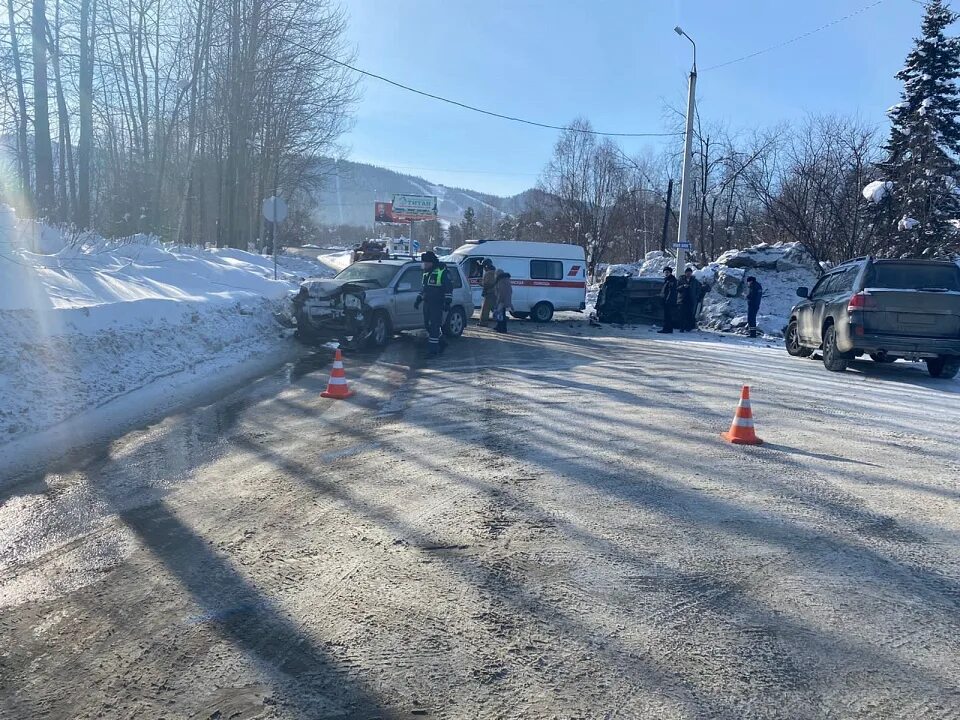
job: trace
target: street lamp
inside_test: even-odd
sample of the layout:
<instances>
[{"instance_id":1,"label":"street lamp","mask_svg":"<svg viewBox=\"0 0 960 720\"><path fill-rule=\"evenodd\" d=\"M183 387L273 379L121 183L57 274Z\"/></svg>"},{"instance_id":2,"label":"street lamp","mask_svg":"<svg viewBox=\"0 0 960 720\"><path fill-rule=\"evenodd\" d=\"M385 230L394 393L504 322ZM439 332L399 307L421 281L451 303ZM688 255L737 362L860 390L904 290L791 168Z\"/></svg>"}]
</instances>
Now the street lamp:
<instances>
[{"instance_id":1,"label":"street lamp","mask_svg":"<svg viewBox=\"0 0 960 720\"><path fill-rule=\"evenodd\" d=\"M682 274L685 264L684 255L689 245L687 238L687 230L689 210L688 205L691 182L693 123L695 108L695 92L697 75L696 62L696 45L693 39L678 25L674 30L679 35L688 39L693 46L693 64L689 75L684 154L682 170L680 208L680 212L677 247L677 275Z\"/></svg>"}]
</instances>

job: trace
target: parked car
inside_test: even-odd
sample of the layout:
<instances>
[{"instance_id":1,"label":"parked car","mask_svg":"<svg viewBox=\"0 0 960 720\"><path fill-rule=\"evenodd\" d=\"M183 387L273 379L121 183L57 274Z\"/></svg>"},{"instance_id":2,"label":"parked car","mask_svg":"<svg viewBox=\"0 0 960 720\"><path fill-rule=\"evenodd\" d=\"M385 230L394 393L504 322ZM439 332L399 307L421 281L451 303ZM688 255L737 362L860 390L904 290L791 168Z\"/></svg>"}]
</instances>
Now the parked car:
<instances>
[{"instance_id":1,"label":"parked car","mask_svg":"<svg viewBox=\"0 0 960 720\"><path fill-rule=\"evenodd\" d=\"M817 348L822 348L823 363L828 370L840 372L845 370L850 359L867 354L876 362L892 362L899 358L925 361L930 375L939 378L953 378L960 372L960 268L955 263L923 260L884 260L865 257L843 263L822 276L812 290L804 287L798 288L797 293L803 299L791 312L785 335L786 352L794 356L810 356Z\"/></svg>"},{"instance_id":2,"label":"parked car","mask_svg":"<svg viewBox=\"0 0 960 720\"><path fill-rule=\"evenodd\" d=\"M423 328L422 310L413 307L422 286L423 271L420 262L409 258L359 262L352 264L332 279L306 279L293 299L293 312L298 338L307 342L337 340L348 346L385 346L396 332ZM468 318L474 309L470 287L459 266L448 263L454 288L453 304L444 321L443 332L447 337L459 337L463 332Z\"/></svg>"},{"instance_id":3,"label":"parked car","mask_svg":"<svg viewBox=\"0 0 960 720\"><path fill-rule=\"evenodd\" d=\"M583 248L578 245L516 241L482 241L468 243L456 249L450 257L463 268L473 290L473 301L478 307L482 302L481 294L482 262L490 258L496 267L509 273L513 287L513 316L522 319L529 317L538 322L548 322L556 311L582 311L586 305L586 264Z\"/></svg>"},{"instance_id":4,"label":"parked car","mask_svg":"<svg viewBox=\"0 0 960 720\"><path fill-rule=\"evenodd\" d=\"M451 248L442 246L435 246L432 251L439 257L443 257L452 253L453 252Z\"/></svg>"}]
</instances>

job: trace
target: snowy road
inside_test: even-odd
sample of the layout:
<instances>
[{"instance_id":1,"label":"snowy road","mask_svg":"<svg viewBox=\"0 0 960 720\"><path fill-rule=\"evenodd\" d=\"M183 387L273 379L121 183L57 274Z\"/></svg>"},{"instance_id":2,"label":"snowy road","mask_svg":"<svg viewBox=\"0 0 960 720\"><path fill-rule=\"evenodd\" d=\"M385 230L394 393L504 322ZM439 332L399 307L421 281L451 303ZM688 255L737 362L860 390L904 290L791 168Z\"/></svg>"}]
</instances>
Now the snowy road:
<instances>
[{"instance_id":1,"label":"snowy road","mask_svg":"<svg viewBox=\"0 0 960 720\"><path fill-rule=\"evenodd\" d=\"M473 330L433 366L420 366L408 341L398 341L376 362L346 359L358 396L340 404L318 398L328 372L327 358L303 362L209 407L167 419L39 476L0 481L0 718L292 718L958 718L960 705L960 381L933 381L911 366L858 363L845 375L829 374L815 361L789 358L782 349L716 336L672 336L557 322L546 327L514 322L515 335L503 338ZM761 448L730 447L717 437L728 427L742 382L751 383Z\"/></svg>"}]
</instances>

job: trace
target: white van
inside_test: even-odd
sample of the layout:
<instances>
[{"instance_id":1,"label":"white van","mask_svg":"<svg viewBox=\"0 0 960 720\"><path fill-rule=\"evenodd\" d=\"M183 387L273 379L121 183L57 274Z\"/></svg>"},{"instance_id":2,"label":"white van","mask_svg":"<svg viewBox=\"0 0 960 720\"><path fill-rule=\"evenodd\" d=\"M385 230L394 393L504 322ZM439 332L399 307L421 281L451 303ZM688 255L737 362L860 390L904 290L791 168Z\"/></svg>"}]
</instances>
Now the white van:
<instances>
[{"instance_id":1,"label":"white van","mask_svg":"<svg viewBox=\"0 0 960 720\"><path fill-rule=\"evenodd\" d=\"M474 303L478 309L482 303L481 291L482 262L489 258L498 270L502 270L510 274L513 287L513 315L518 318L530 317L539 322L548 322L556 311L583 311L586 301L586 266L584 250L580 245L515 241L478 241L463 245L446 258L461 265L472 287Z\"/></svg>"}]
</instances>

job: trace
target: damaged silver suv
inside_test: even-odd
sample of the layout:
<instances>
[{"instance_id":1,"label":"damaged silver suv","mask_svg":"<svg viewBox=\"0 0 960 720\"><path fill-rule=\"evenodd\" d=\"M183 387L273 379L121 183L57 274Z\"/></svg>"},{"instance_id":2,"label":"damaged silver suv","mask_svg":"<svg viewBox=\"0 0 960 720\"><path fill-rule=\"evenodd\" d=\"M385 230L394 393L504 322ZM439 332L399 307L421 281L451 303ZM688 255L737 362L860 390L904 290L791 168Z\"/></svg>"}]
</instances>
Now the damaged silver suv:
<instances>
[{"instance_id":1,"label":"damaged silver suv","mask_svg":"<svg viewBox=\"0 0 960 720\"><path fill-rule=\"evenodd\" d=\"M336 340L350 347L372 346L379 347L386 345L394 334L401 331L420 329L424 327L422 310L413 307L422 285L423 270L420 263L411 258L356 262L331 279L306 279L292 301L298 339L308 342ZM474 309L470 287L458 264L451 263L446 265L454 287L453 305L444 320L443 331L447 337L460 337Z\"/></svg>"}]
</instances>

